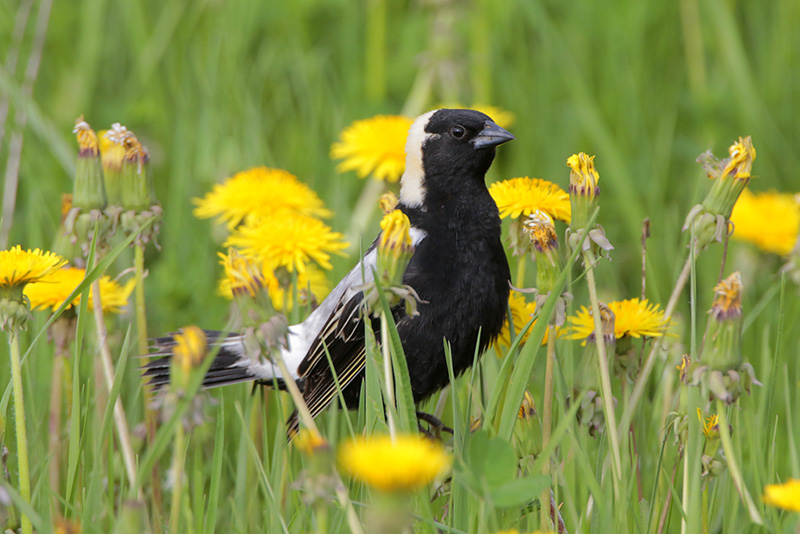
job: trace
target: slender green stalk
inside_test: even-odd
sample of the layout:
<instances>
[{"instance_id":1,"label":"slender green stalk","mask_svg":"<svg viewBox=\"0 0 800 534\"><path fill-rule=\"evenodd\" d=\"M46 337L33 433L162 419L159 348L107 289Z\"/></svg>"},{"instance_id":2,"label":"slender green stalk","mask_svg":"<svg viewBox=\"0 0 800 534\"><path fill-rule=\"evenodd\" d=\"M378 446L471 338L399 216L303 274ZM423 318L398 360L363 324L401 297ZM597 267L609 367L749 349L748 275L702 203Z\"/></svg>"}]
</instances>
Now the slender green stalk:
<instances>
[{"instance_id":1,"label":"slender green stalk","mask_svg":"<svg viewBox=\"0 0 800 534\"><path fill-rule=\"evenodd\" d=\"M98 343L100 350L100 358L104 377L109 393L113 387L115 373L109 347L107 341L107 333L103 313L99 281L95 280L92 284L93 308ZM136 484L136 464L125 412L120 399L118 397L114 407L114 420L120 444L120 450L130 486L134 488Z\"/></svg>"},{"instance_id":2,"label":"slender green stalk","mask_svg":"<svg viewBox=\"0 0 800 534\"><path fill-rule=\"evenodd\" d=\"M9 336L12 382L15 411L15 425L17 444L20 495L27 504L31 505L31 493L29 464L27 435L22 383L20 351L17 332L11 331ZM33 534L33 529L31 520L26 514L22 513L21 518L22 534Z\"/></svg>"},{"instance_id":3,"label":"slender green stalk","mask_svg":"<svg viewBox=\"0 0 800 534\"><path fill-rule=\"evenodd\" d=\"M590 249L583 253L587 270L587 280L594 321L595 341L597 348L599 370L600 372L604 411L606 422L606 428L609 434L612 451L612 465L614 473L614 487L617 497L621 496L622 470L619 435L623 431L618 431L616 421L613 402L613 392L610 380L609 367L602 327L594 273L595 256Z\"/></svg>"},{"instance_id":4,"label":"slender green stalk","mask_svg":"<svg viewBox=\"0 0 800 534\"><path fill-rule=\"evenodd\" d=\"M556 336L554 324L549 324L548 329L547 356L545 377L543 411L542 445L543 450L550 441L552 433L552 419L554 382L555 346L555 340ZM540 496L541 509L540 524L540 528L542 532L546 532L550 530L549 506L551 487L552 483L545 488ZM544 464L543 474L549 474L551 462L547 460Z\"/></svg>"},{"instance_id":5,"label":"slender green stalk","mask_svg":"<svg viewBox=\"0 0 800 534\"><path fill-rule=\"evenodd\" d=\"M148 340L148 335L146 313L144 277L144 244L135 244L134 249L134 266L136 283L135 290L135 308L139 354L147 354ZM161 534L162 528L163 506L161 480L158 466L154 465L151 476L151 483L153 514L153 524L155 534ZM145 426L148 446L152 444L155 437L156 427L156 412L151 408L152 402L152 392L150 387L141 387L145 420ZM146 376L142 374L143 385L147 382Z\"/></svg>"},{"instance_id":6,"label":"slender green stalk","mask_svg":"<svg viewBox=\"0 0 800 534\"><path fill-rule=\"evenodd\" d=\"M175 434L172 467L172 474L174 482L172 492L169 527L169 533L176 533L181 531L179 529L180 525L181 506L183 490L183 483L185 460L185 433L182 422L178 422Z\"/></svg>"},{"instance_id":7,"label":"slender green stalk","mask_svg":"<svg viewBox=\"0 0 800 534\"><path fill-rule=\"evenodd\" d=\"M385 313L381 312L381 344L385 383L385 393L388 406L386 412L388 428L392 439L396 439L397 433L393 414L396 410L395 392L392 365L392 359L390 351L389 328L387 319Z\"/></svg>"},{"instance_id":8,"label":"slender green stalk","mask_svg":"<svg viewBox=\"0 0 800 534\"><path fill-rule=\"evenodd\" d=\"M515 280L515 284L517 288L522 288L524 287L526 271L526 263L527 255L523 253L520 257L517 264L517 272Z\"/></svg>"},{"instance_id":9,"label":"slender green stalk","mask_svg":"<svg viewBox=\"0 0 800 534\"><path fill-rule=\"evenodd\" d=\"M719 425L720 435L728 467L737 490L749 513L751 520L757 524L762 525L763 521L745 484L741 473L733 446L727 419L726 408L722 400L716 399L716 405Z\"/></svg>"},{"instance_id":10,"label":"slender green stalk","mask_svg":"<svg viewBox=\"0 0 800 534\"><path fill-rule=\"evenodd\" d=\"M625 407L622 415L618 429L619 434L624 432L629 428L633 415L646 386L655 364L657 355L661 347L665 337L661 337L653 340L650 351L644 364L636 380L628 402ZM670 320L678 301L678 299L690 275L692 262L688 257L677 280L664 312L664 319Z\"/></svg>"}]
</instances>

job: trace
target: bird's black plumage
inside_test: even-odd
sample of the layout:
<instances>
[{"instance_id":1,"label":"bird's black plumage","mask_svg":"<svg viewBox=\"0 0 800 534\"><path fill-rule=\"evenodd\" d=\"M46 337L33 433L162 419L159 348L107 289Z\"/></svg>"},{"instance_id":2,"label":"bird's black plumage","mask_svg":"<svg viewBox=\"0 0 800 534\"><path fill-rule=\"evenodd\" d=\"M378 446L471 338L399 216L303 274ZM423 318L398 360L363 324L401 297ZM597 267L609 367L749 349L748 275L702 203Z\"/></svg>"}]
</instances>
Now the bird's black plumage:
<instances>
[{"instance_id":1,"label":"bird's black plumage","mask_svg":"<svg viewBox=\"0 0 800 534\"><path fill-rule=\"evenodd\" d=\"M484 114L476 111L443 109L428 113L417 119L411 129L406 147L407 159L398 206L409 218L416 247L402 280L420 296L417 315L407 316L404 306L397 306L393 312L406 357L415 401L422 401L446 385L449 377L444 350L445 339L450 345L455 374L460 374L472 365L476 348L481 354L500 332L506 315L510 276L509 268L501 240L501 226L498 210L485 185L485 174L494 159L495 146L514 138ZM364 295L355 289L374 266L376 240L356 267L305 322L292 328L295 346L286 359L296 364L296 379L302 386L304 396L313 416L323 410L336 395L335 383L325 351L329 354L348 406L357 406L365 364L364 327L360 304ZM225 365L212 365L216 377L207 385L220 385L220 377L230 378L230 382L277 377L270 364L250 362L235 336L224 340L217 359L224 359ZM152 375L154 385L164 384L171 347L167 342L158 344L160 357L145 373ZM379 330L380 324L373 320L372 329ZM232 353L238 363L231 364Z\"/></svg>"}]
</instances>

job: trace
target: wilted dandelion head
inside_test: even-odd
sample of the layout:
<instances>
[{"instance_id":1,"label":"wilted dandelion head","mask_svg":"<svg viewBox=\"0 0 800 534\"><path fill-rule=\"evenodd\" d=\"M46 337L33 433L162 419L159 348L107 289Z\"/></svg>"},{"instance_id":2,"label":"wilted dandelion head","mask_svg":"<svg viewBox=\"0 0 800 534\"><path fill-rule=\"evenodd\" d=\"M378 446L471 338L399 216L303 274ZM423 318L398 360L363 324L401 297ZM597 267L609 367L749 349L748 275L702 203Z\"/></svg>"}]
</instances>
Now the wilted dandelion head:
<instances>
[{"instance_id":1,"label":"wilted dandelion head","mask_svg":"<svg viewBox=\"0 0 800 534\"><path fill-rule=\"evenodd\" d=\"M706 438L710 440L718 437L719 433L718 414L712 414L704 419L702 410L698 407L697 412L698 419L702 426L703 432Z\"/></svg>"},{"instance_id":2,"label":"wilted dandelion head","mask_svg":"<svg viewBox=\"0 0 800 534\"><path fill-rule=\"evenodd\" d=\"M530 235L531 242L537 251L541 252L558 248L558 239L554 223L551 217L543 211L537 210L526 217L523 221L523 226Z\"/></svg>"},{"instance_id":3,"label":"wilted dandelion head","mask_svg":"<svg viewBox=\"0 0 800 534\"><path fill-rule=\"evenodd\" d=\"M376 489L386 492L409 492L428 485L450 468L451 458L440 444L418 435L398 436L394 441L387 435L363 439L355 439L344 444L339 451L339 462L343 469L353 477L366 483Z\"/></svg>"},{"instance_id":4,"label":"wilted dandelion head","mask_svg":"<svg viewBox=\"0 0 800 534\"><path fill-rule=\"evenodd\" d=\"M72 133L76 135L79 146L79 154L82 156L95 156L99 154L99 145L98 138L95 132L85 120L83 114L76 119L76 121Z\"/></svg>"},{"instance_id":5,"label":"wilted dandelion head","mask_svg":"<svg viewBox=\"0 0 800 534\"><path fill-rule=\"evenodd\" d=\"M292 441L295 447L307 456L323 451L326 451L330 449L330 444L317 432L306 429L302 429Z\"/></svg>"},{"instance_id":6,"label":"wilted dandelion head","mask_svg":"<svg viewBox=\"0 0 800 534\"><path fill-rule=\"evenodd\" d=\"M397 197L393 192L389 191L380 196L379 202L379 206L381 210L384 214L388 214L393 211L396 207L399 201Z\"/></svg>"},{"instance_id":7,"label":"wilted dandelion head","mask_svg":"<svg viewBox=\"0 0 800 534\"><path fill-rule=\"evenodd\" d=\"M331 146L331 158L343 160L337 167L337 172L346 172L354 169L361 179L371 174L375 179L390 182L397 182L405 170L405 145L408 132L413 120L403 116L380 115L367 119L355 121L341 132L339 141Z\"/></svg>"},{"instance_id":8,"label":"wilted dandelion head","mask_svg":"<svg viewBox=\"0 0 800 534\"><path fill-rule=\"evenodd\" d=\"M196 198L192 200L197 206L192 213L199 218L211 218L216 217L218 222L226 224L229 229L233 229L248 217L279 217L283 212L292 211L306 216L321 217L328 217L332 215L324 206L323 202L315 192L291 173L281 169L275 169L259 166L237 173L221 184L215 185L212 190L202 198Z\"/></svg>"},{"instance_id":9,"label":"wilted dandelion head","mask_svg":"<svg viewBox=\"0 0 800 534\"><path fill-rule=\"evenodd\" d=\"M753 161L756 157L756 151L752 143L751 136L744 137L746 138L739 137L738 141L733 143L729 148L729 153L730 157L722 171L721 179L724 179L732 175L735 179L746 180L750 178Z\"/></svg>"},{"instance_id":10,"label":"wilted dandelion head","mask_svg":"<svg viewBox=\"0 0 800 534\"><path fill-rule=\"evenodd\" d=\"M571 218L571 209L569 195L557 185L549 181L536 178L520 177L490 184L489 190L499 209L501 218L516 218L529 215L537 211L543 211L553 218L569 223Z\"/></svg>"},{"instance_id":11,"label":"wilted dandelion head","mask_svg":"<svg viewBox=\"0 0 800 534\"><path fill-rule=\"evenodd\" d=\"M740 317L742 313L742 308L741 295L743 287L740 272L735 272L719 282L714 288L715 298L710 313L713 318L718 321L728 320Z\"/></svg>"},{"instance_id":12,"label":"wilted dandelion head","mask_svg":"<svg viewBox=\"0 0 800 534\"><path fill-rule=\"evenodd\" d=\"M585 153L581 152L568 157L567 166L571 168L569 192L574 195L593 197L598 195L600 191L598 184L599 180L599 175L594 166L594 160L595 156L589 156Z\"/></svg>"},{"instance_id":13,"label":"wilted dandelion head","mask_svg":"<svg viewBox=\"0 0 800 534\"><path fill-rule=\"evenodd\" d=\"M406 214L399 210L394 210L383 217L380 224L382 230L379 243L379 248L384 249L401 250L410 248L412 244L410 234L410 222Z\"/></svg>"}]
</instances>

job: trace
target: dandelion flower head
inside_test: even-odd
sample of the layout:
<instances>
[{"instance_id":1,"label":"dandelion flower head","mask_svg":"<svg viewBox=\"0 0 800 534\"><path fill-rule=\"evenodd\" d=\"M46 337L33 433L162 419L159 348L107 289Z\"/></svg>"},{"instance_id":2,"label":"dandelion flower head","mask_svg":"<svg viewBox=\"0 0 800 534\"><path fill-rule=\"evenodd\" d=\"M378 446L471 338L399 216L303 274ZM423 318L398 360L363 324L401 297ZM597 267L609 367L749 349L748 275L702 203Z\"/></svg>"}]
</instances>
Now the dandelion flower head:
<instances>
[{"instance_id":1,"label":"dandelion flower head","mask_svg":"<svg viewBox=\"0 0 800 534\"><path fill-rule=\"evenodd\" d=\"M7 288L22 286L40 279L66 264L67 260L52 252L36 249L32 250L24 250L18 245L8 250L0 251L0 287Z\"/></svg>"},{"instance_id":2,"label":"dandelion flower head","mask_svg":"<svg viewBox=\"0 0 800 534\"><path fill-rule=\"evenodd\" d=\"M526 301L524 296L515 291L511 291L509 295L509 299L508 303L514 326L514 336L518 336L525 326L531 319L534 314L536 309L536 305L535 301ZM509 349L513 340L511 337L508 318L506 318L500 333L495 341L495 347L501 349ZM522 338L520 345L524 344L527 340L536 322L534 322ZM543 345L547 343L548 337L548 332L546 332L542 342Z\"/></svg>"},{"instance_id":3,"label":"dandelion flower head","mask_svg":"<svg viewBox=\"0 0 800 534\"><path fill-rule=\"evenodd\" d=\"M36 282L27 285L24 290L24 294L30 299L31 309L48 309L55 311L79 285L85 279L86 273L84 268L64 267L50 273ZM130 295L135 285L135 279L131 279L123 285L107 276L100 276L99 281L102 308L104 312L121 313L123 308L128 304ZM88 310L94 310L94 298L93 291L89 290L88 295ZM79 306L82 295L78 295L65 309L69 309Z\"/></svg>"},{"instance_id":4,"label":"dandelion flower head","mask_svg":"<svg viewBox=\"0 0 800 534\"><path fill-rule=\"evenodd\" d=\"M767 485L764 489L763 501L769 505L791 511L800 512L800 479L792 479L782 484L773 484Z\"/></svg>"},{"instance_id":5,"label":"dandelion flower head","mask_svg":"<svg viewBox=\"0 0 800 534\"><path fill-rule=\"evenodd\" d=\"M337 172L343 173L354 169L361 179L371 174L375 179L394 183L398 181L405 168L405 145L412 119L404 116L380 115L367 119L355 121L341 132L339 141L331 146L331 158L343 160L337 167Z\"/></svg>"},{"instance_id":6,"label":"dandelion flower head","mask_svg":"<svg viewBox=\"0 0 800 534\"><path fill-rule=\"evenodd\" d=\"M314 191L292 174L284 170L259 166L237 173L221 184L216 185L202 198L196 198L192 200L197 206L192 213L199 218L211 218L216 217L218 222L226 224L229 229L233 229L248 217L258 217L279 216L289 210L306 216L323 217L331 217L331 212L324 207L324 203Z\"/></svg>"},{"instance_id":7,"label":"dandelion flower head","mask_svg":"<svg viewBox=\"0 0 800 534\"><path fill-rule=\"evenodd\" d=\"M665 318L663 310L660 310L659 305L650 303L647 299L643 300L635 298L621 301L615 301L608 303L608 307L614 315L614 333L617 340L625 336L634 338L647 337L659 337L664 335L669 324L669 319ZM594 320L590 311L587 307L583 306L576 315L568 318L569 324L566 330L566 338L585 340L594 332Z\"/></svg>"},{"instance_id":8,"label":"dandelion flower head","mask_svg":"<svg viewBox=\"0 0 800 534\"><path fill-rule=\"evenodd\" d=\"M339 462L345 471L355 478L365 482L373 488L386 492L408 492L426 486L448 470L452 460L441 445L418 435L399 436L393 441L387 434L366 439L355 439L344 444L339 453Z\"/></svg>"},{"instance_id":9,"label":"dandelion flower head","mask_svg":"<svg viewBox=\"0 0 800 534\"><path fill-rule=\"evenodd\" d=\"M741 297L743 286L740 273L736 271L721 281L714 287L715 299L710 312L713 318L719 321L730 320L741 316L742 312L742 304Z\"/></svg>"},{"instance_id":10,"label":"dandelion flower head","mask_svg":"<svg viewBox=\"0 0 800 534\"><path fill-rule=\"evenodd\" d=\"M800 229L800 204L795 195L773 191L754 193L748 189L744 189L735 204L730 218L733 225L733 238L742 241L753 243L764 251L784 255L789 254L797 240Z\"/></svg>"},{"instance_id":11,"label":"dandelion flower head","mask_svg":"<svg viewBox=\"0 0 800 534\"><path fill-rule=\"evenodd\" d=\"M343 234L334 231L320 220L292 212L288 212L281 217L251 218L237 228L223 245L237 248L244 254L255 258L275 268L284 267L290 272L297 271L302 274L311 262L315 262L323 268L328 270L332 268L329 260L332 253L343 254L341 251L347 247Z\"/></svg>"},{"instance_id":12,"label":"dandelion flower head","mask_svg":"<svg viewBox=\"0 0 800 534\"><path fill-rule=\"evenodd\" d=\"M562 189L554 183L542 179L525 177L519 177L491 184L489 190L499 209L501 218L516 218L529 215L538 210L545 212L553 218L569 223L571 218L571 209L569 195Z\"/></svg>"},{"instance_id":13,"label":"dandelion flower head","mask_svg":"<svg viewBox=\"0 0 800 534\"><path fill-rule=\"evenodd\" d=\"M181 329L179 333L174 336L175 343L174 352L174 356L184 373L189 373L192 368L200 367L207 352L207 338L204 331L196 326L192 325Z\"/></svg>"}]
</instances>

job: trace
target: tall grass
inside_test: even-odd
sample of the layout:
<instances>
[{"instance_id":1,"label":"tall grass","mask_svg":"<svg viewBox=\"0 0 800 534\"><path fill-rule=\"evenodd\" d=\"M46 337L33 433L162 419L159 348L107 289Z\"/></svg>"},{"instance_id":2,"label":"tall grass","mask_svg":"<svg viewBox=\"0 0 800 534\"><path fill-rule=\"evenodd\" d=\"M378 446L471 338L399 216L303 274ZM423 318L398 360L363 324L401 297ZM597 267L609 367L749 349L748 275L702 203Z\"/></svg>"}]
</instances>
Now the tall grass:
<instances>
[{"instance_id":1,"label":"tall grass","mask_svg":"<svg viewBox=\"0 0 800 534\"><path fill-rule=\"evenodd\" d=\"M5 66L0 72L1 158L7 168L19 157L18 192L9 202L14 176L6 175L4 224L11 229L6 245L49 247L59 223L59 194L70 190L74 172L72 123L81 112L96 128L119 121L134 129L149 149L164 216L158 250L149 246L145 256L148 330L152 336L190 324L223 329L231 309L216 292L220 229L191 215L191 200L236 171L260 164L288 169L314 187L336 214L331 226L346 232L364 183L351 174L337 175L327 152L343 125L379 113L398 113L410 103L427 110L441 102L490 103L514 112L516 142L501 148L488 180L530 175L567 185L566 157L581 150L596 155L603 190L599 218L615 248L612 262L601 262L595 272L601 301L635 297L641 292L641 224L648 217L653 229L647 252L647 297L665 305L687 252L680 226L690 207L702 199L709 184L694 158L711 147L719 154L739 135L751 135L758 150L752 189L798 191L800 72L800 3L785 0L768 3L681 0L676 2L588 1L361 2L310 0L290 2L80 1L55 3L46 18L39 2L13 1L0 4L0 48ZM84 532L141 531L163 532L169 516L169 468L173 443L165 437L160 455L144 440L142 399L131 312L108 324L119 389L110 395L95 379L96 350L91 321L81 314L69 370L61 452L48 454L48 420L53 351L43 332L47 316L38 311L21 341L33 498L29 514L38 532L49 532L62 515L79 521ZM696 292L685 291L676 310L679 335L659 357L632 421L635 440L623 452L621 492L613 492L608 434L595 439L577 424L567 401L581 349L568 341L557 341L551 469L554 494L569 532L656 532L663 517L663 532L681 531L683 462L666 421L679 386L675 365L690 346L692 294L700 336L719 271L722 246L703 253L696 262ZM727 271L741 270L746 287L743 350L763 384L726 413L743 478L765 523L753 525L726 470L688 510L708 509L708 530L715 532L789 532L798 525L798 517L764 506L758 499L765 484L800 476L800 371L796 325L800 323L798 288L778 275L781 259L732 241ZM318 527L298 486L308 462L284 442L283 423L292 406L287 395L238 385L211 392L217 403L204 409L207 421L186 436L186 476L180 522L186 532L308 532ZM539 476L546 456L530 459L508 416L519 398L494 393L523 361L532 373L516 373L541 407L545 358L530 341L517 361L487 353L480 365L457 380L442 401L437 394L421 408L433 412L438 406L453 429L454 478L443 495L414 499L419 531L492 532L505 528L537 529L539 488L505 506L491 471L513 455L523 476ZM110 415L117 392L134 433L145 508L134 506ZM15 505L0 511L8 526L18 525L17 454L7 387L0 403L2 442L9 452L2 484ZM334 444L365 425L366 407L359 412L328 411L317 418L324 435ZM152 460L164 480L162 524L154 525L152 486L142 466ZM349 531L345 511L334 503L327 507L329 532ZM358 515L366 516L371 492L354 483L347 486ZM330 279L336 281L356 262L358 243L347 258L334 258ZM469 433L471 416L489 416L486 435ZM419 76L431 62L449 67L429 80ZM60 487L49 487L48 470L54 462L62 473ZM571 286L577 304L589 303L584 282ZM377 210L363 238L367 243L377 230ZM0 385L10 383L9 367L0 365ZM623 390L617 381L618 414L624 410ZM40 56L36 79L24 72Z\"/></svg>"}]
</instances>

